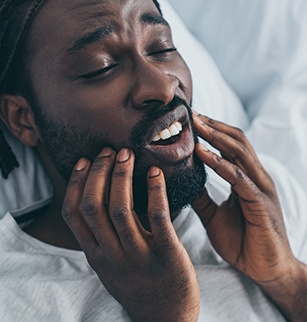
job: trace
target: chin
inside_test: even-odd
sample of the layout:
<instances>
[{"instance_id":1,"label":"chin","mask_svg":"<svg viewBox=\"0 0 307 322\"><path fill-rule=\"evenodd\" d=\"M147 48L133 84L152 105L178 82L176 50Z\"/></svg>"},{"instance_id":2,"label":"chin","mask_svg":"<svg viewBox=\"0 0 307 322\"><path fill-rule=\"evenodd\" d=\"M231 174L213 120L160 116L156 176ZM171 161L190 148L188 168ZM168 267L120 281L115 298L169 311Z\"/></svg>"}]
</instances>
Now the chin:
<instances>
[{"instance_id":1,"label":"chin","mask_svg":"<svg viewBox=\"0 0 307 322\"><path fill-rule=\"evenodd\" d=\"M182 161L172 168L173 170L168 169L166 176L166 184L170 210L171 219L174 220L183 208L189 205L199 197L203 190L207 179L207 174L203 163L195 154L193 156ZM134 176L133 187L135 210L146 230L149 228L147 212L148 212L148 202L146 174Z\"/></svg>"}]
</instances>

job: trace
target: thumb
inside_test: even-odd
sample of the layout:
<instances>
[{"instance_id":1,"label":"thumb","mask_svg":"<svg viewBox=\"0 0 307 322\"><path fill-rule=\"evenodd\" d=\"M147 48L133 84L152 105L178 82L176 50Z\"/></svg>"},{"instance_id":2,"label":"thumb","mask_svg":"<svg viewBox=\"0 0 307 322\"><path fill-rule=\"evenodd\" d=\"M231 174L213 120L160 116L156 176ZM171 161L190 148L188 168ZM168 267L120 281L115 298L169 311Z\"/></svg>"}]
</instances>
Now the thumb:
<instances>
[{"instance_id":1,"label":"thumb","mask_svg":"<svg viewBox=\"0 0 307 322\"><path fill-rule=\"evenodd\" d=\"M205 228L207 228L214 216L218 207L218 206L212 199L209 195L207 190L205 187L200 197L192 203L192 206L200 218Z\"/></svg>"}]
</instances>

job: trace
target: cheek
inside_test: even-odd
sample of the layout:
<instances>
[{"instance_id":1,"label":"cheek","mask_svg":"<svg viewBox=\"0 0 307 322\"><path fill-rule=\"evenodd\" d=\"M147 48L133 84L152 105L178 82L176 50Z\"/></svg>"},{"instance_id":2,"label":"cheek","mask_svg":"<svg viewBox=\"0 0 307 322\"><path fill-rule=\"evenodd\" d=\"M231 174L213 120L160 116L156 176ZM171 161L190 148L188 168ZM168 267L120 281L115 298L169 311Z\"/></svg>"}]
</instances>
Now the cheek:
<instances>
[{"instance_id":1,"label":"cheek","mask_svg":"<svg viewBox=\"0 0 307 322\"><path fill-rule=\"evenodd\" d=\"M117 150L125 146L129 148L129 138L131 131L131 124L125 116L120 109L110 108L103 110L100 108L87 107L85 112L81 109L80 115L80 119L78 120L79 126L83 133L90 133L97 138L100 138L104 145L108 145L113 147Z\"/></svg>"},{"instance_id":2,"label":"cheek","mask_svg":"<svg viewBox=\"0 0 307 322\"><path fill-rule=\"evenodd\" d=\"M130 115L126 115L127 113L119 96L112 93L113 99L109 96L105 95L102 90L88 91L81 91L75 90L76 95L60 95L57 91L57 97L54 96L47 106L42 103L46 112L46 117L60 121L60 123L68 126L85 137L89 137L98 144L102 146L108 145L118 149L124 146L128 146L131 129L134 123L133 119ZM56 102L62 102L57 105Z\"/></svg>"},{"instance_id":3,"label":"cheek","mask_svg":"<svg viewBox=\"0 0 307 322\"><path fill-rule=\"evenodd\" d=\"M179 56L179 60L177 65L175 69L174 70L174 74L176 75L180 82L180 87L183 92L184 92L184 96L187 102L190 104L192 99L192 77L189 69L187 65L181 56Z\"/></svg>"}]
</instances>

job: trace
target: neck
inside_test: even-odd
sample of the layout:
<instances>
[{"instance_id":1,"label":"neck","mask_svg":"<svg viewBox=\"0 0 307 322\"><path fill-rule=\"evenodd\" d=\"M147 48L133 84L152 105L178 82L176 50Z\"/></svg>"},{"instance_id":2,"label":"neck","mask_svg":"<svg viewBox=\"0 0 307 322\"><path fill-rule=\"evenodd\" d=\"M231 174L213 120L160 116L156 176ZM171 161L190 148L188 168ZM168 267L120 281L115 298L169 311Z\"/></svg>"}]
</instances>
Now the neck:
<instances>
[{"instance_id":1,"label":"neck","mask_svg":"<svg viewBox=\"0 0 307 322\"><path fill-rule=\"evenodd\" d=\"M37 149L40 157L53 186L54 195L51 204L47 207L43 208L38 215L36 220L31 223L25 230L26 233L41 241L58 247L76 250L81 250L81 249L73 234L63 219L61 214L63 202L67 186L67 184L57 171L53 163L48 156L44 148L40 144Z\"/></svg>"},{"instance_id":2,"label":"neck","mask_svg":"<svg viewBox=\"0 0 307 322\"><path fill-rule=\"evenodd\" d=\"M61 206L59 206L57 202L53 201L49 206L49 207L42 209L41 213L38 214L37 219L32 222L25 230L26 233L39 240L43 242L57 247L75 250L81 250L79 245L74 236L69 228L66 224L61 215Z\"/></svg>"},{"instance_id":3,"label":"neck","mask_svg":"<svg viewBox=\"0 0 307 322\"><path fill-rule=\"evenodd\" d=\"M38 215L36 220L29 225L25 230L25 232L37 239L41 241L58 247L76 250L81 250L79 245L73 234L65 222L62 216L62 207L67 187L67 184L64 179L60 176L53 163L42 146L38 146L38 151L45 168L53 185L54 197L49 207L45 207ZM140 220L143 226L146 230L150 231L150 228L147 216L141 216ZM175 213L172 213L172 221L176 218L179 212Z\"/></svg>"}]
</instances>

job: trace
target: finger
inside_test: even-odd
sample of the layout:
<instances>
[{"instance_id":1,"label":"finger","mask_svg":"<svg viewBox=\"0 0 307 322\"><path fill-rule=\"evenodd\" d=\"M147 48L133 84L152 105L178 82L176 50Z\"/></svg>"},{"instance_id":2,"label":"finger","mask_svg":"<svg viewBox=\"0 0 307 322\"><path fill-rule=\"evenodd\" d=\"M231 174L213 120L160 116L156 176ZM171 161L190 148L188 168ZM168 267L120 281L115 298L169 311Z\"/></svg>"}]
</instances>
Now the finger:
<instances>
[{"instance_id":1,"label":"finger","mask_svg":"<svg viewBox=\"0 0 307 322\"><path fill-rule=\"evenodd\" d=\"M178 241L178 239L170 219L170 213L168 199L166 189L165 181L163 173L159 168L155 167L151 167L148 173L148 177L147 181L148 187L148 215L151 229L154 241L157 246L164 246L173 244Z\"/></svg>"},{"instance_id":2,"label":"finger","mask_svg":"<svg viewBox=\"0 0 307 322\"><path fill-rule=\"evenodd\" d=\"M229 136L235 140L240 142L244 144L249 151L254 157L255 159L259 159L258 158L253 148L247 139L244 133L241 129L231 126L225 123L214 120L213 119L203 115L198 114L198 115L193 114L193 118L195 122L196 120L197 125L206 125L212 129L225 134Z\"/></svg>"},{"instance_id":3,"label":"finger","mask_svg":"<svg viewBox=\"0 0 307 322\"><path fill-rule=\"evenodd\" d=\"M119 245L119 240L112 224L109 218L107 204L108 204L111 175L114 165L116 153L110 148L106 146L100 153L94 161L90 169L86 184L85 185L82 203L81 207L83 212L84 217L89 227L93 233L100 246L105 246L106 251L115 250Z\"/></svg>"},{"instance_id":4,"label":"finger","mask_svg":"<svg viewBox=\"0 0 307 322\"><path fill-rule=\"evenodd\" d=\"M245 202L248 203L258 202L263 195L259 188L251 180L239 167L229 162L221 157L210 151L198 143L195 150L199 158L208 166L212 169L220 176L224 179L231 185L233 190L237 193L240 199Z\"/></svg>"},{"instance_id":5,"label":"finger","mask_svg":"<svg viewBox=\"0 0 307 322\"><path fill-rule=\"evenodd\" d=\"M195 126L200 136L214 147L231 159L240 162L244 162L247 155L250 161L251 160L259 162L258 158L253 149L245 137L244 133L241 130L232 128L228 129L229 126L225 124L216 121L212 121L212 125L213 124L219 123L219 126L211 126L209 120L206 124L200 117L194 117L195 122ZM240 131L241 134L235 133ZM240 156L245 156L241 159Z\"/></svg>"},{"instance_id":6,"label":"finger","mask_svg":"<svg viewBox=\"0 0 307 322\"><path fill-rule=\"evenodd\" d=\"M201 144L197 144L196 148L196 152L200 159L205 163L232 186L232 190L238 195L235 196L239 202L242 210L242 214L249 225L257 227L265 227L270 224L270 216L264 215L272 212L267 207L272 203L267 201L272 198L271 197L262 192L248 176L237 166L225 160L219 156L203 147Z\"/></svg>"},{"instance_id":7,"label":"finger","mask_svg":"<svg viewBox=\"0 0 307 322\"><path fill-rule=\"evenodd\" d=\"M97 246L97 242L80 212L80 206L83 195L84 188L89 171L90 167L90 163L87 159L81 158L75 167L69 181L62 208L62 215L64 220L74 235L80 246L86 253L90 251Z\"/></svg>"},{"instance_id":8,"label":"finger","mask_svg":"<svg viewBox=\"0 0 307 322\"><path fill-rule=\"evenodd\" d=\"M272 193L276 190L270 177L261 164L254 151L247 140L248 139L242 139L238 140L216 129L212 128L206 124L202 124L196 120L195 124L197 129L202 137L213 146L219 150L225 158L228 161L235 164L246 173L253 182L264 192L268 193ZM225 127L226 130L236 132L238 129L228 129L228 125L219 122L220 128ZM242 136L245 135L236 133L235 137Z\"/></svg>"},{"instance_id":9,"label":"finger","mask_svg":"<svg viewBox=\"0 0 307 322\"><path fill-rule=\"evenodd\" d=\"M141 236L138 224L135 222L138 220L134 214L133 204L132 180L134 163L134 155L132 151L124 148L119 152L113 172L111 185L109 207L109 214L112 222L116 230L122 245L126 249L134 250L142 246L144 241Z\"/></svg>"}]
</instances>

